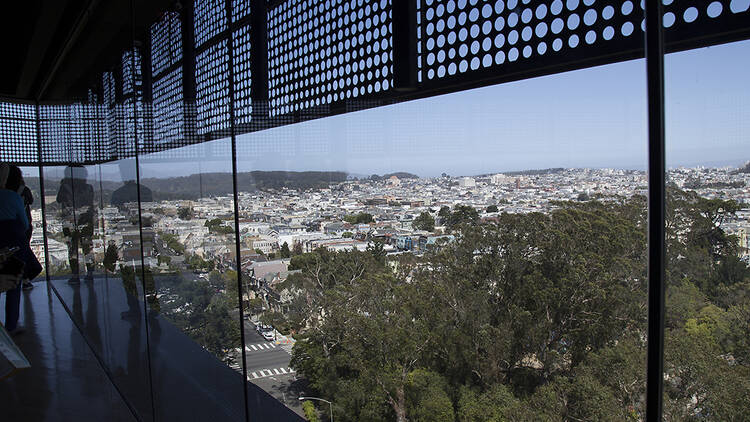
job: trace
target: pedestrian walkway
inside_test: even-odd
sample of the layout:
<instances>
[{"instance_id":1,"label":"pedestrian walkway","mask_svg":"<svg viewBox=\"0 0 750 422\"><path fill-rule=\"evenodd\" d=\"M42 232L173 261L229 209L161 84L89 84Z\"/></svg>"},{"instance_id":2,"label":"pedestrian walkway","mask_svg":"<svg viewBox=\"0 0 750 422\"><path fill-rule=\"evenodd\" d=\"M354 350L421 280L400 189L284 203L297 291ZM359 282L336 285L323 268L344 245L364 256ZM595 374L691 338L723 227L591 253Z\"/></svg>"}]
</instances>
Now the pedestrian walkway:
<instances>
[{"instance_id":1,"label":"pedestrian walkway","mask_svg":"<svg viewBox=\"0 0 750 422\"><path fill-rule=\"evenodd\" d=\"M250 380L268 377L276 375L287 375L294 374L295 370L291 368L285 367L281 367L283 368L265 369L255 371L248 374L247 378Z\"/></svg>"},{"instance_id":2,"label":"pedestrian walkway","mask_svg":"<svg viewBox=\"0 0 750 422\"><path fill-rule=\"evenodd\" d=\"M245 348L248 352L261 350L272 349L278 348L277 347L277 345L273 343L256 343L258 344L247 345Z\"/></svg>"},{"instance_id":3,"label":"pedestrian walkway","mask_svg":"<svg viewBox=\"0 0 750 422\"><path fill-rule=\"evenodd\" d=\"M285 344L281 345L281 348L291 355L292 354L292 350L294 346L294 344Z\"/></svg>"}]
</instances>

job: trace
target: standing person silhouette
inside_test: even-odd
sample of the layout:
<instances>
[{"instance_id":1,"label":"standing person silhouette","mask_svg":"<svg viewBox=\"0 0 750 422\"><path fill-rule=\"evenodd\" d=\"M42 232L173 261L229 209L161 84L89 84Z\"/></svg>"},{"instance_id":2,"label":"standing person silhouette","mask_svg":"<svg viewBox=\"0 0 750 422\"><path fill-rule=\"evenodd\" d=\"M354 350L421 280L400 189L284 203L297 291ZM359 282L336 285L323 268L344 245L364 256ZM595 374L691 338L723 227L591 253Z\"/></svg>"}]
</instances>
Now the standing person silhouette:
<instances>
[{"instance_id":1,"label":"standing person silhouette","mask_svg":"<svg viewBox=\"0 0 750 422\"><path fill-rule=\"evenodd\" d=\"M68 257L72 275L68 283L75 284L80 283L79 272L80 274L79 251L83 254L83 259L87 272L87 279L93 279L93 236L95 219L94 194L93 186L87 182L88 171L80 165L74 165L66 168L64 177L61 181L56 200L61 205L60 218L63 223L63 234L68 240Z\"/></svg>"},{"instance_id":2,"label":"standing person silhouette","mask_svg":"<svg viewBox=\"0 0 750 422\"><path fill-rule=\"evenodd\" d=\"M30 225L24 207L24 203L19 192L23 192L24 182L21 170L16 166L0 163L0 204L0 248L7 247L16 247L20 249L13 255L24 263L22 278L31 279L37 276L42 270L41 265L31 250L27 235L27 231ZM9 290L6 294L6 309L4 326L8 333L15 335L23 331L23 328L18 326L18 322L20 307L21 282L13 289Z\"/></svg>"}]
</instances>

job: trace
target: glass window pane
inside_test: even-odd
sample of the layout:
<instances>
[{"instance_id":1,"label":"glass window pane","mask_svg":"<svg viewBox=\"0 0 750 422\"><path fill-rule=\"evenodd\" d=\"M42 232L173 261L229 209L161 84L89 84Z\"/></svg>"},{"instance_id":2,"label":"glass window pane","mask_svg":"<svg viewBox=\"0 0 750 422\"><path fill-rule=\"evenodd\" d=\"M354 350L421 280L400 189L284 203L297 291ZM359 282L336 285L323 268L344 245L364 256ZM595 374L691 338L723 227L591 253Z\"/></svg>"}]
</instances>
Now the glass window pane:
<instances>
[{"instance_id":1,"label":"glass window pane","mask_svg":"<svg viewBox=\"0 0 750 422\"><path fill-rule=\"evenodd\" d=\"M144 260L146 275L146 294L155 406L158 419L190 419L199 414L217 420L240 420L244 418L243 380L240 360L236 357L241 350L234 235L234 210L230 138L218 140L140 156L140 192L144 239ZM186 403L184 397L203 397ZM175 385L179 385L180 394L174 394Z\"/></svg>"},{"instance_id":2,"label":"glass window pane","mask_svg":"<svg viewBox=\"0 0 750 422\"><path fill-rule=\"evenodd\" d=\"M311 121L238 136L238 180L243 280L247 280L245 329L248 346L247 363L252 382L284 401L277 388L302 388L301 395L331 400L336 420L389 420L446 415L446 420L554 420L564 415L581 420L623 420L642 418L645 407L646 298L646 100L645 65L639 60L358 111L381 104L346 101L348 114L317 119L313 110L302 116ZM268 376L269 361L279 362L269 344L287 348L280 340L291 344L290 374ZM330 411L326 403L315 403L322 415Z\"/></svg>"},{"instance_id":3,"label":"glass window pane","mask_svg":"<svg viewBox=\"0 0 750 422\"><path fill-rule=\"evenodd\" d=\"M750 168L747 163L750 146L750 85L746 76L750 44L746 41L667 55L665 59L665 85L667 188L667 269L665 335L664 420L704 419L709 420L740 420L748 417L747 398L750 394L750 343L750 312L750 269L748 265L749 194Z\"/></svg>"}]
</instances>

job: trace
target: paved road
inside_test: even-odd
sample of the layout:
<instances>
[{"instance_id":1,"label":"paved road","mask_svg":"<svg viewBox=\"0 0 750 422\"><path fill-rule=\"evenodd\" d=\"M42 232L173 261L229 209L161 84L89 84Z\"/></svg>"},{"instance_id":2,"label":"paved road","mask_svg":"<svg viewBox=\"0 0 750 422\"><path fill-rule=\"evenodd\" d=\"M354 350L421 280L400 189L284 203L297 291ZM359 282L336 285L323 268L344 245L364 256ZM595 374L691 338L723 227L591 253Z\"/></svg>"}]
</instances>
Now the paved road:
<instances>
[{"instance_id":1,"label":"paved road","mask_svg":"<svg viewBox=\"0 0 750 422\"><path fill-rule=\"evenodd\" d=\"M291 358L289 347L285 347L265 340L256 330L254 324L246 320L244 328L245 334L245 347L247 371L250 380L272 376L293 377L293 371L289 367L289 363Z\"/></svg>"},{"instance_id":2,"label":"paved road","mask_svg":"<svg viewBox=\"0 0 750 422\"><path fill-rule=\"evenodd\" d=\"M298 397L302 396L304 381L298 380L295 373L289 367L291 346L277 345L273 342L267 341L257 332L254 325L250 321L245 321L246 360L248 369L248 379L301 416L304 416Z\"/></svg>"}]
</instances>

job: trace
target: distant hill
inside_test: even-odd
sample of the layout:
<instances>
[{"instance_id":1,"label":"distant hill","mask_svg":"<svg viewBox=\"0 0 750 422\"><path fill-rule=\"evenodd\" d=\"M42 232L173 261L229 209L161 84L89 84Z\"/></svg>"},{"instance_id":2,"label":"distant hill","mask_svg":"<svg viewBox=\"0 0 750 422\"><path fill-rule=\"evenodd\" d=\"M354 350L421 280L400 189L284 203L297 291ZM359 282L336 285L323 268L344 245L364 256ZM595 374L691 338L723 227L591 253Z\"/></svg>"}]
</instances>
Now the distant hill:
<instances>
[{"instance_id":1,"label":"distant hill","mask_svg":"<svg viewBox=\"0 0 750 422\"><path fill-rule=\"evenodd\" d=\"M502 173L509 176L521 176L526 175L530 176L535 175L544 175L560 173L566 170L563 168L550 168L546 169L541 169L527 170L507 172Z\"/></svg>"},{"instance_id":2,"label":"distant hill","mask_svg":"<svg viewBox=\"0 0 750 422\"><path fill-rule=\"evenodd\" d=\"M144 178L141 185L148 186L153 192L155 200L168 199L191 199L203 196L219 196L232 194L233 190L231 173L203 173L184 177L164 178ZM237 174L238 190L242 192L284 188L305 190L323 188L335 183L346 181L348 175L344 172L318 172L314 171L298 172L272 171L251 171Z\"/></svg>"},{"instance_id":3,"label":"distant hill","mask_svg":"<svg viewBox=\"0 0 750 422\"><path fill-rule=\"evenodd\" d=\"M417 175L406 172L393 172L395 173L390 173L380 176L376 174L370 175L370 180L386 180L394 176L400 179L419 179L419 176Z\"/></svg>"},{"instance_id":4,"label":"distant hill","mask_svg":"<svg viewBox=\"0 0 750 422\"><path fill-rule=\"evenodd\" d=\"M165 200L196 199L203 197L229 195L233 193L232 178L231 173L205 173L179 177L155 178L145 178L141 180L141 185L150 189L155 201ZM251 171L237 174L238 191L243 192L249 192L261 190L286 188L293 189L315 189L328 187L332 184L346 181L348 175L344 172L319 172L315 171L297 172L275 171ZM105 204L109 204L113 192L123 186L123 182L101 181L101 187ZM60 184L60 179L53 180L45 179L45 192L48 196L57 194ZM25 180L37 199L39 195L39 179L30 177ZM98 195L99 186L94 185L95 191Z\"/></svg>"}]
</instances>

